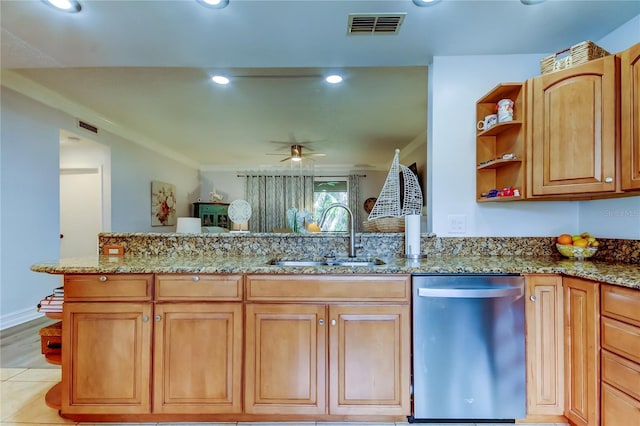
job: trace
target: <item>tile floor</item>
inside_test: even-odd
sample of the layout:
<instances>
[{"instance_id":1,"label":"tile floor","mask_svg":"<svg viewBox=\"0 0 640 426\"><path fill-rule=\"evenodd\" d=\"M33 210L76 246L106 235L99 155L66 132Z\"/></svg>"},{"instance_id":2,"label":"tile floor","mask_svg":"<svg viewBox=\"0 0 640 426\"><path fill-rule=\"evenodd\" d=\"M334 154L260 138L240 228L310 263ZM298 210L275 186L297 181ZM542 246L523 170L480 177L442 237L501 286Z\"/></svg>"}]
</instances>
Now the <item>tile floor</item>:
<instances>
[{"instance_id":1,"label":"tile floor","mask_svg":"<svg viewBox=\"0 0 640 426\"><path fill-rule=\"evenodd\" d=\"M58 416L57 411L46 406L44 399L46 392L56 383L60 381L60 367L43 369L37 368L0 368L0 426L56 425L65 424L89 425L85 423L77 423ZM239 422L241 423L211 423L207 424L201 423L197 426L211 425L224 426L326 426L407 426L409 423L383 423L353 422L349 423L313 422L261 423ZM470 422L463 426L474 426ZM187 423L180 423L181 426L187 426ZM134 426L147 426L141 423ZM455 426L453 423L445 426ZM491 426L486 423L481 426Z\"/></svg>"}]
</instances>

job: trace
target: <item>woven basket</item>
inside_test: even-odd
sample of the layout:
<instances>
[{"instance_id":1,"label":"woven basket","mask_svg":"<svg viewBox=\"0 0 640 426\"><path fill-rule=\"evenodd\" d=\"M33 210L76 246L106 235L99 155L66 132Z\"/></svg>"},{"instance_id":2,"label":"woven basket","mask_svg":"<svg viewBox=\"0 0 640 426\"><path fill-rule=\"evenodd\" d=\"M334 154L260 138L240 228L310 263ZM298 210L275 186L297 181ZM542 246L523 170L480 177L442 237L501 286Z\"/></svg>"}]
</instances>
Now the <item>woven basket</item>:
<instances>
[{"instance_id":1,"label":"woven basket","mask_svg":"<svg viewBox=\"0 0 640 426\"><path fill-rule=\"evenodd\" d=\"M386 233L399 232L404 232L405 228L405 221L404 217L383 217L370 220L368 222L372 222L376 229L376 232Z\"/></svg>"},{"instance_id":2,"label":"woven basket","mask_svg":"<svg viewBox=\"0 0 640 426\"><path fill-rule=\"evenodd\" d=\"M595 59L610 55L611 54L591 41L585 41L551 55L546 57L541 60L541 73L545 74L561 70L570 68L574 66L582 64ZM570 52L566 56L558 57L566 52Z\"/></svg>"},{"instance_id":3,"label":"woven basket","mask_svg":"<svg viewBox=\"0 0 640 426\"><path fill-rule=\"evenodd\" d=\"M377 232L377 229L375 221L372 221L367 220L363 221L363 230L366 232Z\"/></svg>"}]
</instances>

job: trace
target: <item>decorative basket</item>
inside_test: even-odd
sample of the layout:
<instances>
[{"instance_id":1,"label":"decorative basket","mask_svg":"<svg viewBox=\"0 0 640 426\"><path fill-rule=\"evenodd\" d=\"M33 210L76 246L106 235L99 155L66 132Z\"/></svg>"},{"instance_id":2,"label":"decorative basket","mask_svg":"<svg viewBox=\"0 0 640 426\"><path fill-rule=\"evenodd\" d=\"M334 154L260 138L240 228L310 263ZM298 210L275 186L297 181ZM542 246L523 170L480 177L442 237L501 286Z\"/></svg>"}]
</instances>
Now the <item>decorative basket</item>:
<instances>
[{"instance_id":1,"label":"decorative basket","mask_svg":"<svg viewBox=\"0 0 640 426\"><path fill-rule=\"evenodd\" d=\"M405 228L405 221L404 217L383 217L380 218L369 220L369 222L373 222L377 232L385 233L400 232L404 232Z\"/></svg>"},{"instance_id":2,"label":"decorative basket","mask_svg":"<svg viewBox=\"0 0 640 426\"><path fill-rule=\"evenodd\" d=\"M367 220L363 221L363 230L366 232L377 232L377 229L375 221L372 221Z\"/></svg>"},{"instance_id":3,"label":"decorative basket","mask_svg":"<svg viewBox=\"0 0 640 426\"><path fill-rule=\"evenodd\" d=\"M585 41L560 51L541 60L541 73L544 74L568 68L588 62L588 61L604 57L611 54L594 43L590 41ZM558 57L566 52L570 52L566 56Z\"/></svg>"}]
</instances>

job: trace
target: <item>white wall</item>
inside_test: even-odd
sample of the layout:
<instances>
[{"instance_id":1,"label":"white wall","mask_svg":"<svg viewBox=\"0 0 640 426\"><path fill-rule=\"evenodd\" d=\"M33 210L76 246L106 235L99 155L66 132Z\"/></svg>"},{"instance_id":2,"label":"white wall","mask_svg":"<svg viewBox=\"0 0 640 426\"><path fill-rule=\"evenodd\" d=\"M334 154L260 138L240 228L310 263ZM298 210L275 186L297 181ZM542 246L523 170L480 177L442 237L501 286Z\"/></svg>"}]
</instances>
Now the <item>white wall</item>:
<instances>
[{"instance_id":1,"label":"white wall","mask_svg":"<svg viewBox=\"0 0 640 426\"><path fill-rule=\"evenodd\" d=\"M4 88L1 93L1 112L0 131L2 206L0 222L1 228L0 244L2 248L0 261L0 329L20 323L36 316L36 306L40 298L52 290L59 282L57 277L30 272L29 266L37 261L58 259L59 253L59 227L58 138L60 124L68 124L66 117L60 113L33 102Z\"/></svg>"},{"instance_id":2,"label":"white wall","mask_svg":"<svg viewBox=\"0 0 640 426\"><path fill-rule=\"evenodd\" d=\"M584 201L579 203L579 227L583 230L602 237L617 238L640 239L640 196L626 198L602 200ZM616 53L624 50L640 41L640 14L627 23L595 43L612 53Z\"/></svg>"},{"instance_id":3,"label":"white wall","mask_svg":"<svg viewBox=\"0 0 640 426\"><path fill-rule=\"evenodd\" d=\"M431 207L432 213L431 223L433 232L440 236L545 236L577 231L578 204L570 202L533 202L477 203L475 199L475 102L500 82L521 82L540 73L540 60L544 55L533 55L465 56L435 57L432 67L432 118L431 147L428 165L430 172ZM449 215L465 215L466 231L462 233L449 233L448 220Z\"/></svg>"},{"instance_id":4,"label":"white wall","mask_svg":"<svg viewBox=\"0 0 640 426\"><path fill-rule=\"evenodd\" d=\"M32 264L49 260L57 260L59 256L59 129L78 133L75 117L44 105L3 86L1 90L1 131L0 135L1 169L0 268L0 327L5 328L38 316L35 309L39 300L57 286L59 277L29 271ZM199 192L198 171L105 131L88 137L111 148L112 231L117 232L172 232L176 227L151 227L150 196L150 180L159 180L175 184L178 197L177 215L189 215L189 204L197 199Z\"/></svg>"}]
</instances>

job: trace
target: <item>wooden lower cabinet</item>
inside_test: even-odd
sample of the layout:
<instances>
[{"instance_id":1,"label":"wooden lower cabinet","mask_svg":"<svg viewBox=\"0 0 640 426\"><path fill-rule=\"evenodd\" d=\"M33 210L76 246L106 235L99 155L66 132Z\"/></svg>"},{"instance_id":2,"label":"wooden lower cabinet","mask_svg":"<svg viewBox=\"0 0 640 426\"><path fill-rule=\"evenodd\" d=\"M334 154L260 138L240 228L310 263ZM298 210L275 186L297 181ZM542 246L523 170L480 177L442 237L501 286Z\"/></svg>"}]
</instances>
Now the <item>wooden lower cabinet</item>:
<instances>
[{"instance_id":1,"label":"wooden lower cabinet","mask_svg":"<svg viewBox=\"0 0 640 426\"><path fill-rule=\"evenodd\" d=\"M66 414L138 414L149 413L151 409L151 397L149 392L151 369L152 303L144 302L80 303L65 303L64 308L62 342L63 351L62 364L62 400L61 413Z\"/></svg>"},{"instance_id":2,"label":"wooden lower cabinet","mask_svg":"<svg viewBox=\"0 0 640 426\"><path fill-rule=\"evenodd\" d=\"M601 417L603 426L633 426L640 425L640 290L620 287L606 284L601 284L601 332L602 348L601 385Z\"/></svg>"},{"instance_id":3,"label":"wooden lower cabinet","mask_svg":"<svg viewBox=\"0 0 640 426\"><path fill-rule=\"evenodd\" d=\"M599 425L600 401L600 308L599 283L579 278L564 277L563 281L564 289L565 341L565 415L573 425Z\"/></svg>"},{"instance_id":4,"label":"wooden lower cabinet","mask_svg":"<svg viewBox=\"0 0 640 426\"><path fill-rule=\"evenodd\" d=\"M282 304L246 304L245 412L253 414L311 414L385 416L405 416L410 414L409 398L410 376L409 305L352 305Z\"/></svg>"},{"instance_id":5,"label":"wooden lower cabinet","mask_svg":"<svg viewBox=\"0 0 640 426\"><path fill-rule=\"evenodd\" d=\"M242 413L241 390L242 386L242 303L157 303L154 316L153 387L153 413Z\"/></svg>"},{"instance_id":6,"label":"wooden lower cabinet","mask_svg":"<svg viewBox=\"0 0 640 426\"><path fill-rule=\"evenodd\" d=\"M563 294L562 277L558 275L526 275L525 301L527 356L527 417L531 419L544 416L564 416L564 361Z\"/></svg>"},{"instance_id":7,"label":"wooden lower cabinet","mask_svg":"<svg viewBox=\"0 0 640 426\"><path fill-rule=\"evenodd\" d=\"M390 305L380 306L355 306L331 305L329 311L329 413L336 415L407 415L411 410L409 405L410 373L410 365L407 361L410 357L410 317L409 306Z\"/></svg>"}]
</instances>

